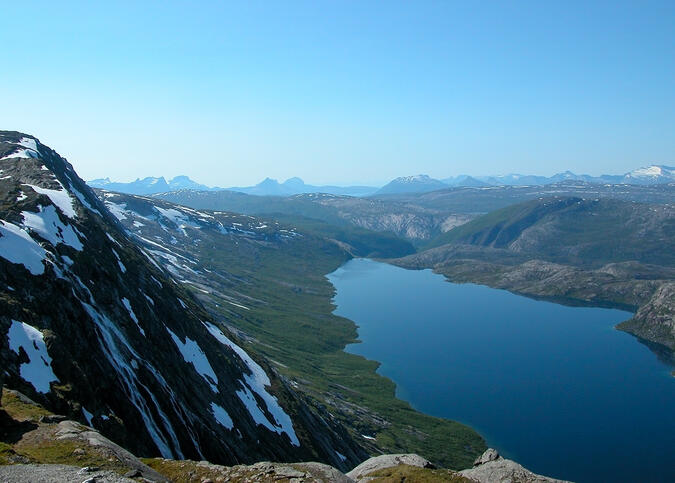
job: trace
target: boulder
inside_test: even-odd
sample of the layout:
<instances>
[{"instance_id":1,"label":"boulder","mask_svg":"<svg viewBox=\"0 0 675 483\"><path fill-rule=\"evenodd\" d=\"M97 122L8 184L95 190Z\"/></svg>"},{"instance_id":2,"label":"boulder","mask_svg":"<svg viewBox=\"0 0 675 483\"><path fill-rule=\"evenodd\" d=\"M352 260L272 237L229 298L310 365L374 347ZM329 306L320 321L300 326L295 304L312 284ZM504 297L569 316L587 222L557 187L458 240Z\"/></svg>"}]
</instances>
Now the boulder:
<instances>
[{"instance_id":1,"label":"boulder","mask_svg":"<svg viewBox=\"0 0 675 483\"><path fill-rule=\"evenodd\" d=\"M359 465L347 473L347 477L357 481L361 480L371 473L382 469L394 467L404 464L406 465L432 469L436 467L431 462L416 454L390 454L370 458Z\"/></svg>"},{"instance_id":2,"label":"boulder","mask_svg":"<svg viewBox=\"0 0 675 483\"><path fill-rule=\"evenodd\" d=\"M475 462L473 468L458 472L463 476L480 483L563 483L563 480L551 478L533 473L514 461L502 458L495 449L490 448L483 453Z\"/></svg>"}]
</instances>

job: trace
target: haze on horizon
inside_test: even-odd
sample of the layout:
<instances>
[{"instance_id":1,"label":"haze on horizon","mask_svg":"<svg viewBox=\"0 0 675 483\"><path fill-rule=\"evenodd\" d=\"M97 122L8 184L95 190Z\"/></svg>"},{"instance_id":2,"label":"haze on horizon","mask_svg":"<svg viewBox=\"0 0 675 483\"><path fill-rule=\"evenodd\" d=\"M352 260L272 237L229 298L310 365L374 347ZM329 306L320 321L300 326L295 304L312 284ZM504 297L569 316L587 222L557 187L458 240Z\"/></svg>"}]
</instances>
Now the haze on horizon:
<instances>
[{"instance_id":1,"label":"haze on horizon","mask_svg":"<svg viewBox=\"0 0 675 483\"><path fill-rule=\"evenodd\" d=\"M297 175L310 184L383 184L395 177L423 173L439 179L460 174L484 175L514 172L548 175L567 170L594 175L623 173L647 164L675 165L675 29L675 3L668 1L622 2L454 2L217 2L109 3L28 1L3 5L4 24L0 34L5 51L0 128L28 132L66 156L84 179L104 177L126 182L141 177L186 175L209 186L249 186L269 177L282 181Z\"/></svg>"}]
</instances>

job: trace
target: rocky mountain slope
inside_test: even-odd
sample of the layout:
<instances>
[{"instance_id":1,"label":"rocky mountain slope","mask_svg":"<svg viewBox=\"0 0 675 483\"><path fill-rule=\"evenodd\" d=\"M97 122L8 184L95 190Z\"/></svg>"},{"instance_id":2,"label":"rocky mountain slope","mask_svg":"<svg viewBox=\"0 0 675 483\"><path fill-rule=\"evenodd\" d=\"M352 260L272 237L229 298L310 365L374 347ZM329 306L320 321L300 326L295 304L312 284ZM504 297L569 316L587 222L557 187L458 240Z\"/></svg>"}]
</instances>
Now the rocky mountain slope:
<instances>
[{"instance_id":1,"label":"rocky mountain slope","mask_svg":"<svg viewBox=\"0 0 675 483\"><path fill-rule=\"evenodd\" d=\"M489 449L474 462L473 468L459 472L435 467L431 462L415 454L395 454L373 457L361 463L346 474L331 466L315 462L276 463L264 461L249 465L223 466L204 461L180 460L161 458L139 458L108 439L95 429L52 413L17 391L4 390L0 404L0 480L7 483L21 483L25 481L37 481L48 483L94 481L98 482L131 483L135 481L166 482L189 482L222 481L245 482L275 481L348 483L372 481L389 482L414 481L463 482L493 482L497 481L546 482L558 481L534 474L512 461L501 458L495 450Z\"/></svg>"},{"instance_id":2,"label":"rocky mountain slope","mask_svg":"<svg viewBox=\"0 0 675 483\"><path fill-rule=\"evenodd\" d=\"M6 131L0 132L0 343L3 383L26 393L50 409L89 424L136 454L199 459L231 464L262 459L285 460L320 460L342 467L361 461L366 453L328 414L309 404L272 370L266 361L243 350L236 337L214 318L154 260L156 256L130 239L125 229L63 158L31 136ZM178 225L180 216L169 211L166 216Z\"/></svg>"}]
</instances>

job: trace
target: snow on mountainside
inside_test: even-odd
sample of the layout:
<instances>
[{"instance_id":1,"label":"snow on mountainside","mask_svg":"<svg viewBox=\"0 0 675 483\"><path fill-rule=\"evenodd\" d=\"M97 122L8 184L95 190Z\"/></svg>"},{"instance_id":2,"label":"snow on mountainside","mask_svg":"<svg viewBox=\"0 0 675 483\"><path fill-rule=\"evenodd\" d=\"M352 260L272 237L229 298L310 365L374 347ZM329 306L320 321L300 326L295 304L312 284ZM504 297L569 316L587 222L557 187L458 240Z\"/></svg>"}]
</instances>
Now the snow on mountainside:
<instances>
[{"instance_id":1,"label":"snow on mountainside","mask_svg":"<svg viewBox=\"0 0 675 483\"><path fill-rule=\"evenodd\" d=\"M319 459L342 468L361 459L362 451L326 414L318 414L258 357L257 362L228 334L180 284L181 271L192 270L191 263L149 239L141 246L127 232L119 221L132 214L130 206L107 199L104 204L78 176L68 162L32 136L0 130L0 362L3 368L0 383L19 389L55 411L86 422L137 454L197 459L230 464L264 459L285 460ZM223 224L207 213L158 206L154 211L140 214L134 222L141 226L143 218L161 220L162 231L181 237L186 230L205 229L220 233L255 233L266 230L256 219L247 225ZM178 269L165 271L156 261L169 258ZM348 457L348 464L335 456L336 450Z\"/></svg>"},{"instance_id":2,"label":"snow on mountainside","mask_svg":"<svg viewBox=\"0 0 675 483\"><path fill-rule=\"evenodd\" d=\"M635 182L648 184L653 183L670 183L675 182L675 168L662 165L653 165L644 167L631 171L624 176L625 182Z\"/></svg>"}]
</instances>

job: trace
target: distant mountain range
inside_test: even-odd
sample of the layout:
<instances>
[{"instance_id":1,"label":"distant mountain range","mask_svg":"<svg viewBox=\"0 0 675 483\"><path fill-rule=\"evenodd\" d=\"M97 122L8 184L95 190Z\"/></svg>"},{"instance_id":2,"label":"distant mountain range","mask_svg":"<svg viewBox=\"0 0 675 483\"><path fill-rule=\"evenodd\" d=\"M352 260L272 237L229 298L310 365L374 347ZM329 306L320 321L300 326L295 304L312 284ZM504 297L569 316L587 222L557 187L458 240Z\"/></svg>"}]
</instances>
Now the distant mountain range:
<instances>
[{"instance_id":1,"label":"distant mountain range","mask_svg":"<svg viewBox=\"0 0 675 483\"><path fill-rule=\"evenodd\" d=\"M281 184L275 179L267 178L255 186L245 187L233 187L229 188L211 187L198 183L185 176L177 176L168 181L163 177L148 177L127 183L111 181L108 177L87 181L88 185L92 187L130 194L147 195L187 189L202 191L232 191L261 196L290 196L298 194L313 193L319 192L337 195L358 196L366 196L375 193L378 188L365 186L350 186L346 187L334 186L316 186L305 184L303 180L297 177L290 178Z\"/></svg>"},{"instance_id":2,"label":"distant mountain range","mask_svg":"<svg viewBox=\"0 0 675 483\"><path fill-rule=\"evenodd\" d=\"M326 185L306 185L303 180L297 177L290 178L282 183L274 179L267 178L255 186L222 188L209 186L195 182L186 176L177 176L168 181L163 177L148 177L125 183L112 181L108 178L90 180L86 183L92 187L136 195L147 195L187 189L202 191L221 191L226 190L261 196L289 196L310 193L323 193L350 196L361 196L412 193L422 193L454 187L521 186L538 186L557 183L564 181L580 181L599 184L621 184L644 185L675 183L675 167L662 165L650 165L619 175L607 175L593 176L566 171L549 177L544 176L515 174L483 176L460 175L439 180L423 174L396 178L381 188L366 186L349 186L345 187Z\"/></svg>"},{"instance_id":3,"label":"distant mountain range","mask_svg":"<svg viewBox=\"0 0 675 483\"><path fill-rule=\"evenodd\" d=\"M337 195L358 196L365 196L373 194L377 191L377 187L359 186L350 186L346 187L332 186L315 186L305 184L303 180L297 177L293 177L280 184L276 179L267 178L257 185L250 187L237 187L227 188L228 190L233 191L256 195L267 196L271 195L276 196L289 196L298 194L317 193L317 192Z\"/></svg>"},{"instance_id":4,"label":"distant mountain range","mask_svg":"<svg viewBox=\"0 0 675 483\"><path fill-rule=\"evenodd\" d=\"M148 177L141 179L140 178L128 183L111 181L108 177L87 181L87 184L92 187L105 189L111 191L121 192L130 194L145 195L178 190L183 189L189 189L205 191L212 190L220 190L223 188L213 188L195 182L186 176L177 176L167 182L164 177Z\"/></svg>"},{"instance_id":5,"label":"distant mountain range","mask_svg":"<svg viewBox=\"0 0 675 483\"><path fill-rule=\"evenodd\" d=\"M423 193L451 187L519 186L538 186L558 183L565 181L580 181L598 184L623 184L642 185L663 184L675 182L675 168L663 165L649 165L621 175L606 175L594 176L582 174L576 174L570 171L559 173L549 177L533 175L512 174L493 176L477 176L461 175L440 180L424 175L410 176L397 178L379 190L377 194Z\"/></svg>"}]
</instances>

